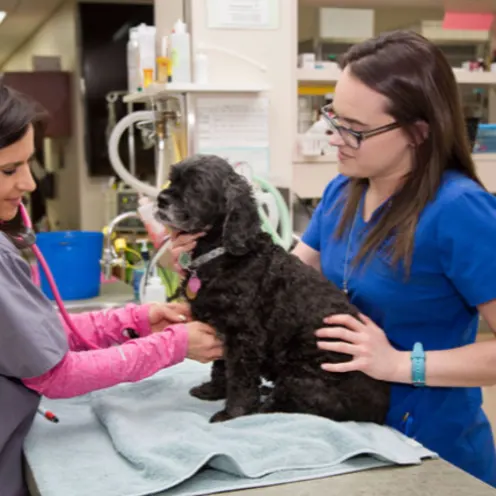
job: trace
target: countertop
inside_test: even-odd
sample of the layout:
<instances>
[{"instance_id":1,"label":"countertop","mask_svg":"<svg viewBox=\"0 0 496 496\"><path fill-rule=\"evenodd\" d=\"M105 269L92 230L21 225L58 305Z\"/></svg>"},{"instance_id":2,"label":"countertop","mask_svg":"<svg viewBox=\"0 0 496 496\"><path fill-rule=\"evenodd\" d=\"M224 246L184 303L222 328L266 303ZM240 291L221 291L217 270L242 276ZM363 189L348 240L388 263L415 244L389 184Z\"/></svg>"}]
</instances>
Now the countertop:
<instances>
[{"instance_id":1,"label":"countertop","mask_svg":"<svg viewBox=\"0 0 496 496\"><path fill-rule=\"evenodd\" d=\"M428 460L418 466L385 468L369 470L326 478L249 490L222 493L223 496L291 496L427 496L494 496L496 492L493 488L442 460Z\"/></svg>"},{"instance_id":2,"label":"countertop","mask_svg":"<svg viewBox=\"0 0 496 496\"><path fill-rule=\"evenodd\" d=\"M224 496L293 496L396 496L400 494L404 496L483 496L496 495L496 490L455 467L443 460L428 460L417 466L381 468L326 478L247 490L221 493ZM119 281L102 284L101 293L98 297L86 300L66 302L66 307L69 312L90 310L124 305L134 300L131 287ZM41 496L36 487L28 466L26 472L32 496Z\"/></svg>"},{"instance_id":3,"label":"countertop","mask_svg":"<svg viewBox=\"0 0 496 496\"><path fill-rule=\"evenodd\" d=\"M442 460L428 460L417 466L384 468L363 471L320 479L240 491L216 493L220 496L347 496L491 496L496 495L496 490L482 482ZM31 496L45 496L38 492L28 467L27 476Z\"/></svg>"},{"instance_id":4,"label":"countertop","mask_svg":"<svg viewBox=\"0 0 496 496\"><path fill-rule=\"evenodd\" d=\"M93 298L82 300L76 300L64 301L64 305L69 312L78 312L89 311L122 306L126 304L134 301L134 294L131 286L119 280L108 282L101 284L100 295ZM53 306L56 306L55 301Z\"/></svg>"}]
</instances>

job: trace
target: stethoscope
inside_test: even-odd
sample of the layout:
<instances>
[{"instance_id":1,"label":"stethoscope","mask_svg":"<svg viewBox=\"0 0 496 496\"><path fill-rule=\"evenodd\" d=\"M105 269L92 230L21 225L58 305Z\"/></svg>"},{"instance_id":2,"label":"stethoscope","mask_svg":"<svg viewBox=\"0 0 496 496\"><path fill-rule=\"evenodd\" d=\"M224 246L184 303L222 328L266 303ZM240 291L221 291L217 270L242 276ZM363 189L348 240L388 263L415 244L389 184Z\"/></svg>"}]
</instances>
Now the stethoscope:
<instances>
[{"instance_id":1,"label":"stethoscope","mask_svg":"<svg viewBox=\"0 0 496 496\"><path fill-rule=\"evenodd\" d=\"M41 252L35 243L36 239L35 233L33 229L31 220L24 205L21 203L19 208L24 228L19 232L14 235L7 234L17 248L22 250L30 248L37 259L43 271L51 289L60 312L65 322L73 334L89 349L96 349L98 348L83 337L79 332L66 310L54 279L46 261Z\"/></svg>"}]
</instances>

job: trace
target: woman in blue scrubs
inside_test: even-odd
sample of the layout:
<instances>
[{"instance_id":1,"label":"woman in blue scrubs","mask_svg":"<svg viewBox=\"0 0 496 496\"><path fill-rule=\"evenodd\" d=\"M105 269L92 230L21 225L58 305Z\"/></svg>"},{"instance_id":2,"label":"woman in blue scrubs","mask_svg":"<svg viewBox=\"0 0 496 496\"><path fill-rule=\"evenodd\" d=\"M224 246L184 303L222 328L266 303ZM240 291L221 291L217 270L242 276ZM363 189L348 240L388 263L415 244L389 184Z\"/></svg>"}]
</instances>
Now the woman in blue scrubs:
<instances>
[{"instance_id":1,"label":"woman in blue scrubs","mask_svg":"<svg viewBox=\"0 0 496 496\"><path fill-rule=\"evenodd\" d=\"M481 386L496 384L496 341L475 343L480 313L496 331L496 198L482 186L474 167L456 81L448 62L439 49L416 33L400 31L383 35L353 47L345 54L342 63L343 72L337 84L333 103L324 110L332 133L330 142L338 148L340 175L328 185L308 227L294 253L344 290L364 315L360 320L338 315L325 321L328 326L316 331L319 338L337 338L334 342L319 341L320 348L347 353L353 357L348 363L323 365L326 370L341 373L358 369L375 378L393 383L388 424L409 435L453 464L496 487L496 457L491 428L482 409Z\"/></svg>"}]
</instances>

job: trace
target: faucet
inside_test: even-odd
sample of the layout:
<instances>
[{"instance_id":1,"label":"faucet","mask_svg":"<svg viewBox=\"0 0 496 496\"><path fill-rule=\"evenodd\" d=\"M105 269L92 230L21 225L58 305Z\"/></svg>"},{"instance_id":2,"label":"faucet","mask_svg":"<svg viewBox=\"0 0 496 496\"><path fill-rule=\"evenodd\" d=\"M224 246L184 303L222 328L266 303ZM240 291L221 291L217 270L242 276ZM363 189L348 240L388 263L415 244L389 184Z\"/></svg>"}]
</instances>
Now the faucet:
<instances>
[{"instance_id":1,"label":"faucet","mask_svg":"<svg viewBox=\"0 0 496 496\"><path fill-rule=\"evenodd\" d=\"M137 218L141 220L139 214L135 211L129 211L121 214L115 217L109 224L108 229L105 248L104 247L102 258L100 261L105 279L110 279L112 272L112 267L125 262L116 252L112 243L112 235L116 227L123 221L132 218Z\"/></svg>"}]
</instances>

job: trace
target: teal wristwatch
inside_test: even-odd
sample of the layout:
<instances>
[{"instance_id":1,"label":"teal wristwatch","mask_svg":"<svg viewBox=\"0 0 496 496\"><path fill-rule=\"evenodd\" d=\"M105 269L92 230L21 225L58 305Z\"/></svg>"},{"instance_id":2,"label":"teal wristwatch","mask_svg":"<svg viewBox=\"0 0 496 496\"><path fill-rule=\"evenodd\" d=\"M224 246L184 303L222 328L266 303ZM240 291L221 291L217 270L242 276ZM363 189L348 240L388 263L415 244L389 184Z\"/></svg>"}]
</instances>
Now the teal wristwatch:
<instances>
[{"instance_id":1,"label":"teal wristwatch","mask_svg":"<svg viewBox=\"0 0 496 496\"><path fill-rule=\"evenodd\" d=\"M425 354L422 343L418 342L414 346L411 354L412 370L412 381L413 385L418 387L425 386Z\"/></svg>"}]
</instances>

